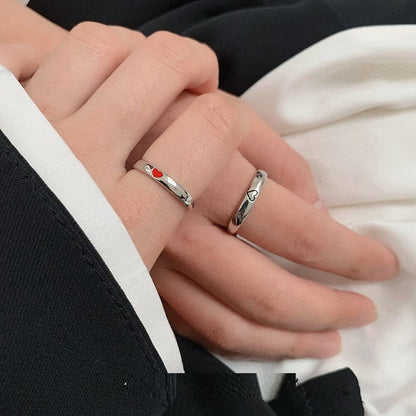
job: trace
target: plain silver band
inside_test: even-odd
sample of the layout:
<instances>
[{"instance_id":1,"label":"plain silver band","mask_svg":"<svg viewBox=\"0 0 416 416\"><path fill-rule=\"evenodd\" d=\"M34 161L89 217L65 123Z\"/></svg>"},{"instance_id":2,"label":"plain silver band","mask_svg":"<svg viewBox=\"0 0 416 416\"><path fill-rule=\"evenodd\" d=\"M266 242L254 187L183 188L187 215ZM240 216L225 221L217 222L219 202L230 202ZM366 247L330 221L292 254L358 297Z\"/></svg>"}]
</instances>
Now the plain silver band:
<instances>
[{"instance_id":1,"label":"plain silver band","mask_svg":"<svg viewBox=\"0 0 416 416\"><path fill-rule=\"evenodd\" d=\"M191 194L187 191L171 177L151 164L144 160L140 160L135 164L134 169L143 172L163 186L182 202L185 206L190 207L194 207L194 202ZM155 176L156 174L158 175L162 174L162 176Z\"/></svg>"},{"instance_id":2,"label":"plain silver band","mask_svg":"<svg viewBox=\"0 0 416 416\"><path fill-rule=\"evenodd\" d=\"M249 189L245 194L243 199L238 209L235 214L231 219L228 225L228 231L232 234L236 234L239 228L253 207L268 176L266 172L262 170L258 170L255 176Z\"/></svg>"}]
</instances>

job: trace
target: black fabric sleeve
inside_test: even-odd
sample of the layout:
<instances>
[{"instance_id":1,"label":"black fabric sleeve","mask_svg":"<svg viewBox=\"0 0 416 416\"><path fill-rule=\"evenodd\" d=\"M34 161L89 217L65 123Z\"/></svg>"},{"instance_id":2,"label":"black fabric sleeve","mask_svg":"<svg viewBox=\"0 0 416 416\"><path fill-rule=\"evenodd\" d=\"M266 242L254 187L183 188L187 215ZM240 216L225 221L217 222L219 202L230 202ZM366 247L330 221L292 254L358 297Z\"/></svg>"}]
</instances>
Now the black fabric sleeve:
<instances>
[{"instance_id":1,"label":"black fabric sleeve","mask_svg":"<svg viewBox=\"0 0 416 416\"><path fill-rule=\"evenodd\" d=\"M99 255L65 208L11 144L0 131L0 379L0 415L136 415L139 408L146 415L161 415L171 402L172 380L168 378L163 364L138 317Z\"/></svg>"},{"instance_id":2,"label":"black fabric sleeve","mask_svg":"<svg viewBox=\"0 0 416 416\"><path fill-rule=\"evenodd\" d=\"M289 374L285 375L276 398L269 403L270 407L278 414L296 416L364 416L364 410L362 402L358 380L349 368L340 370L311 379L301 384L297 384L296 374Z\"/></svg>"},{"instance_id":3,"label":"black fabric sleeve","mask_svg":"<svg viewBox=\"0 0 416 416\"><path fill-rule=\"evenodd\" d=\"M233 94L240 95L271 70L304 49L325 38L342 30L365 25L375 25L416 23L416 9L414 0L211 0L178 0L174 1L152 0L73 0L66 2L56 2L49 0L31 0L28 6L56 23L68 29L81 21L90 20L125 26L142 31L147 35L159 30L167 30L194 38L211 46L218 55L220 67L220 87Z\"/></svg>"}]
</instances>

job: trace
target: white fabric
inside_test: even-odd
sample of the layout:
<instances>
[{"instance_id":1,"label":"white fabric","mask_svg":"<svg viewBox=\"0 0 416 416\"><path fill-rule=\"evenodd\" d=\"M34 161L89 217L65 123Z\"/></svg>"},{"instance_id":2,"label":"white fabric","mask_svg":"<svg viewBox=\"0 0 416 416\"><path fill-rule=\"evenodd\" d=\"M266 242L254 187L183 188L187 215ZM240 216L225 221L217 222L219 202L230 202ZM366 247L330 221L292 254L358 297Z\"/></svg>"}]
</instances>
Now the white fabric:
<instances>
[{"instance_id":1,"label":"white fabric","mask_svg":"<svg viewBox=\"0 0 416 416\"><path fill-rule=\"evenodd\" d=\"M127 297L144 326L152 342L169 372L184 372L177 343L166 317L159 297L148 272L123 224L93 180L65 143L31 100L19 83L9 71L0 65L0 128L12 143L64 205L95 247Z\"/></svg>"},{"instance_id":2,"label":"white fabric","mask_svg":"<svg viewBox=\"0 0 416 416\"><path fill-rule=\"evenodd\" d=\"M396 252L402 268L394 280L381 283L359 283L302 267L276 257L270 256L294 273L331 286L354 291L367 295L376 303L379 313L379 321L367 327L342 331L343 352L335 358L327 360L287 360L275 363L236 362L224 360L238 372L255 371L296 372L301 381L317 375L349 366L359 379L368 416L416 416L416 119L416 25L357 28L345 31L324 40L302 52L268 74L242 96L310 162L321 198L334 218L360 233L371 236L391 247Z\"/></svg>"}]
</instances>

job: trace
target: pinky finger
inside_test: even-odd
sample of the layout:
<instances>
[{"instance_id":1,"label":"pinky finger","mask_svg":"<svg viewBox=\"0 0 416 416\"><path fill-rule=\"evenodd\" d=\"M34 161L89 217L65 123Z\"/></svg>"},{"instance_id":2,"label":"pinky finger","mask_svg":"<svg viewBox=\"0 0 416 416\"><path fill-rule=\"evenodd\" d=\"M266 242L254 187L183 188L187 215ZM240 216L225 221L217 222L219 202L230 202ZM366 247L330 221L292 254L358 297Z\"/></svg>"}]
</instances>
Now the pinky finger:
<instances>
[{"instance_id":1,"label":"pinky finger","mask_svg":"<svg viewBox=\"0 0 416 416\"><path fill-rule=\"evenodd\" d=\"M341 346L340 334L336 331L326 332L299 332L276 329L261 325L249 320L235 312L180 272L157 266L152 269L152 276L158 290L166 305L166 312L174 329L181 335L197 343L214 352L230 357L240 357L271 360L286 358L327 358L339 353Z\"/></svg>"}]
</instances>

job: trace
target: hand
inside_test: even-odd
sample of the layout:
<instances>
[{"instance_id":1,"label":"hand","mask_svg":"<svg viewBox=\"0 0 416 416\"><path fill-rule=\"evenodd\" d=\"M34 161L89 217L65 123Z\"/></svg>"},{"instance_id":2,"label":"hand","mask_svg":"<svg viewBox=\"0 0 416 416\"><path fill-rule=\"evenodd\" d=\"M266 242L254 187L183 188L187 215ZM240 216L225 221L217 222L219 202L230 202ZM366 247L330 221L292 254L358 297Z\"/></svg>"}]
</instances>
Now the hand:
<instances>
[{"instance_id":1,"label":"hand","mask_svg":"<svg viewBox=\"0 0 416 416\"><path fill-rule=\"evenodd\" d=\"M186 208L151 178L135 169L127 170L125 166L128 155L144 135L182 91L187 88L201 95L154 142L145 152L144 157L178 181L197 199L229 159L247 133L243 107L237 99L216 94L218 70L215 54L206 46L195 41L164 32L157 33L147 38L136 32L121 28L85 23L74 28L61 45L46 58L25 87L28 93L76 154L100 187L126 226L149 270L186 212Z\"/></svg>"},{"instance_id":2,"label":"hand","mask_svg":"<svg viewBox=\"0 0 416 416\"><path fill-rule=\"evenodd\" d=\"M376 319L375 307L369 299L356 293L334 290L295 276L282 269L257 250L229 234L224 230L255 174L255 167L264 169L269 173L269 177L253 209L239 230L239 234L267 250L307 266L360 280L383 280L392 277L397 269L397 260L391 251L372 239L357 234L337 223L324 210L316 208L318 196L313 184L313 177L306 161L290 147L252 111L246 107L250 130L246 139L220 174L198 200L195 211L187 214L153 268L151 273L159 292L163 298L169 319L178 333L224 355L269 359L288 357L329 357L340 350L340 338L337 329L364 325ZM196 96L185 92L138 145L130 159L131 164L157 136L192 103Z\"/></svg>"},{"instance_id":3,"label":"hand","mask_svg":"<svg viewBox=\"0 0 416 416\"><path fill-rule=\"evenodd\" d=\"M213 349L237 355L272 358L287 356L329 356L338 351L340 343L338 333L329 330L347 326L364 324L374 319L375 311L371 301L359 295L339 292L299 279L280 269L263 255L221 230L217 225L226 225L254 173L254 166L264 168L276 182L267 206L263 197L272 181L262 190L262 197L239 231L263 247L299 262L354 278L367 278L355 270L365 265L363 274L372 273L376 264L387 266L385 276L375 277L381 279L392 276L397 266L394 254L368 238L358 236L326 217L324 221L308 204L300 205L296 194L311 203L316 202L317 196L310 171L305 161L291 149L251 111L245 108L246 118L250 118L251 130L240 149L241 153L233 156L228 178L241 178L240 183L220 182L227 185L221 197L224 203L213 207L211 195L215 195L215 187L198 200L197 210L186 217L152 271L153 276L160 292L165 299L167 311L173 325L179 332ZM183 96L142 140L129 158L128 165L152 143L190 104L196 98ZM292 206L299 207L298 215L291 215L293 222L271 221L273 211L277 219L287 212L294 214ZM283 226L284 234L279 236L285 244L268 232ZM297 226L297 218L309 219L304 229ZM53 103L49 108L46 100L44 113L53 112L56 107ZM118 33L116 43L131 42ZM286 203L277 210L276 199L281 200L282 195ZM322 225L326 233L312 232ZM338 259L333 261L330 254L337 253ZM68 92L62 91L56 97L62 97ZM38 94L41 108L43 94ZM210 250L210 256L206 256L207 243ZM293 240L292 232L300 236ZM43 82L48 83L47 71ZM332 251L325 252L326 247L332 247ZM331 245L333 241L343 244ZM62 90L62 81L57 83ZM248 259L243 264L241 258Z\"/></svg>"}]
</instances>

